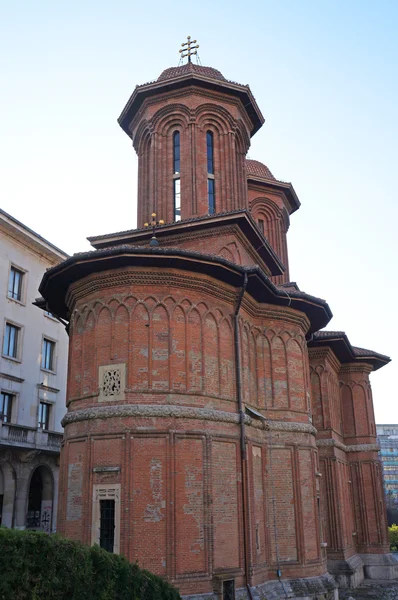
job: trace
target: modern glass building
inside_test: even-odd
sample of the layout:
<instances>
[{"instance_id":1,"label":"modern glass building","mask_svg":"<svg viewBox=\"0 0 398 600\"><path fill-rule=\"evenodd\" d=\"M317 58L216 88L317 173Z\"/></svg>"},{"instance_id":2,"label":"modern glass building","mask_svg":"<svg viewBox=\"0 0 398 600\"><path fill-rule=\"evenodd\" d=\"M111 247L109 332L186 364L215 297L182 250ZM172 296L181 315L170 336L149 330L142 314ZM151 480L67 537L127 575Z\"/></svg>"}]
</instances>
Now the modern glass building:
<instances>
[{"instance_id":1,"label":"modern glass building","mask_svg":"<svg viewBox=\"0 0 398 600\"><path fill-rule=\"evenodd\" d=\"M376 425L377 436L380 446L380 456L383 468L384 486L386 497L387 512L398 511L398 424L381 425ZM390 522L390 513L389 520Z\"/></svg>"}]
</instances>

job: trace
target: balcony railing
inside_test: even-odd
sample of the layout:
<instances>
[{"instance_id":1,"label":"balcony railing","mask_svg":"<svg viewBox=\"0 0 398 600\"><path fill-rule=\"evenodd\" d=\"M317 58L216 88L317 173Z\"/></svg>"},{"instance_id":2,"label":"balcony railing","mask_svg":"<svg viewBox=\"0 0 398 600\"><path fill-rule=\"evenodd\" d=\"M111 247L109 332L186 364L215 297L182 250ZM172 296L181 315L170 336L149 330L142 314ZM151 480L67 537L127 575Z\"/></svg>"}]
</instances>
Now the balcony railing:
<instances>
[{"instance_id":1,"label":"balcony railing","mask_svg":"<svg viewBox=\"0 0 398 600\"><path fill-rule=\"evenodd\" d=\"M4 446L4 445L45 450L52 452L59 452L62 440L63 434L56 432L51 432L20 425L0 422L0 445Z\"/></svg>"}]
</instances>

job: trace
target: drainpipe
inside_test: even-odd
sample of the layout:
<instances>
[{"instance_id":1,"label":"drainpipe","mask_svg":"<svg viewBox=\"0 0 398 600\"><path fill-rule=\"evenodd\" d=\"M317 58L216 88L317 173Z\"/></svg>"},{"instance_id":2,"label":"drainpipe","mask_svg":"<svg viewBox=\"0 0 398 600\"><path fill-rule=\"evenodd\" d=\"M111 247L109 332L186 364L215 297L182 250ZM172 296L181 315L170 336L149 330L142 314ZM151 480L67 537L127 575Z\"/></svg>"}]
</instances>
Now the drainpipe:
<instances>
[{"instance_id":1,"label":"drainpipe","mask_svg":"<svg viewBox=\"0 0 398 600\"><path fill-rule=\"evenodd\" d=\"M247 461L246 445L245 424L245 414L243 409L241 377L241 353L239 331L239 313L244 294L246 290L248 280L246 271L245 270L242 286L237 301L235 311L233 316L234 320L235 365L236 385L236 389L238 405L240 428L241 467L242 469L242 509L243 531L244 557L246 584L249 599L253 600L252 592L249 583L249 563L250 561L249 552L248 496L248 484Z\"/></svg>"}]
</instances>

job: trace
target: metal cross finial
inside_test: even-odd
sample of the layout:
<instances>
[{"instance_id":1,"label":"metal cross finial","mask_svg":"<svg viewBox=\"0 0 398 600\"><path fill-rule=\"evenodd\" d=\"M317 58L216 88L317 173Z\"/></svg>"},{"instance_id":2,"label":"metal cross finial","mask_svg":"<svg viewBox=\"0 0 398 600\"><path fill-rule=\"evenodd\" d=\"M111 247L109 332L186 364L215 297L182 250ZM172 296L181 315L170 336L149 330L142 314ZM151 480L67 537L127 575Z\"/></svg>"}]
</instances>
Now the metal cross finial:
<instances>
[{"instance_id":1,"label":"metal cross finial","mask_svg":"<svg viewBox=\"0 0 398 600\"><path fill-rule=\"evenodd\" d=\"M144 223L144 227L148 227L152 226L152 237L149 244L152 248L153 247L159 246L159 243L156 237L156 226L158 225L162 225L164 224L164 220L162 220L156 221L156 213L152 213L151 216L151 221L149 222Z\"/></svg>"},{"instance_id":2,"label":"metal cross finial","mask_svg":"<svg viewBox=\"0 0 398 600\"><path fill-rule=\"evenodd\" d=\"M187 42L186 42L180 45L183 47L179 51L181 55L181 59L188 57L188 61L190 64L191 60L191 56L193 55L197 55L197 50L199 47L199 45L191 45L197 43L197 40L192 40L191 42L191 37L187 35Z\"/></svg>"}]
</instances>

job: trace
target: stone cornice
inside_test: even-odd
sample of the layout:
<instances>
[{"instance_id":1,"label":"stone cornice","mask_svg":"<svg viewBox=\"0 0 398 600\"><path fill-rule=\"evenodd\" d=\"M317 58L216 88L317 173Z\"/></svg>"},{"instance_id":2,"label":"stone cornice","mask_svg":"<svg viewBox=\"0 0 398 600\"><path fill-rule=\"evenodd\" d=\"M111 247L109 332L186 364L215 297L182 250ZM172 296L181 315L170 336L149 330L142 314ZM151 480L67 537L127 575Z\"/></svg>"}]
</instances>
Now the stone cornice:
<instances>
[{"instance_id":1,"label":"stone cornice","mask_svg":"<svg viewBox=\"0 0 398 600\"><path fill-rule=\"evenodd\" d=\"M232 96L226 91L217 91L213 90L209 91L196 85L189 85L189 87L170 91L160 92L153 96L149 96L144 99L138 111L129 124L129 130L132 132L143 117L147 109L151 106L155 106L163 101L166 96L168 100L176 100L188 97L195 94L211 101L216 107L218 103L225 102L236 107L240 113L240 117L250 133L253 128L253 123L247 114L242 102L239 98ZM189 111L195 116L195 108ZM158 82L164 85L166 81ZM217 83L223 83L221 81Z\"/></svg>"},{"instance_id":2,"label":"stone cornice","mask_svg":"<svg viewBox=\"0 0 398 600\"><path fill-rule=\"evenodd\" d=\"M60 392L60 390L56 388L52 387L42 384L37 384L37 388L47 392L56 393Z\"/></svg>"},{"instance_id":3,"label":"stone cornice","mask_svg":"<svg viewBox=\"0 0 398 600\"><path fill-rule=\"evenodd\" d=\"M329 363L336 372L339 373L341 366L341 364L332 350L328 347L316 348L310 347L308 349L310 362L322 360ZM317 366L312 364L311 364L311 366Z\"/></svg>"},{"instance_id":4,"label":"stone cornice","mask_svg":"<svg viewBox=\"0 0 398 600\"><path fill-rule=\"evenodd\" d=\"M350 445L346 445L339 441L334 439L321 439L316 441L316 445L319 447L335 447L347 453L350 452L370 452L374 451L378 452L379 448L378 444L366 444Z\"/></svg>"},{"instance_id":5,"label":"stone cornice","mask_svg":"<svg viewBox=\"0 0 398 600\"><path fill-rule=\"evenodd\" d=\"M66 426L72 423L99 419L131 417L140 418L178 418L227 423L239 425L240 419L238 414L219 410L184 406L127 404L129 405L121 405L102 407L94 407L86 409L82 409L67 413L62 420L62 426ZM311 424L292 422L261 420L253 419L245 414L245 424L255 428L283 432L295 432L316 435L316 430Z\"/></svg>"},{"instance_id":6,"label":"stone cornice","mask_svg":"<svg viewBox=\"0 0 398 600\"><path fill-rule=\"evenodd\" d=\"M360 363L352 362L354 363L350 363L341 365L340 371L340 375L344 374L357 373L362 373L369 374L373 371L373 367L371 364L365 363Z\"/></svg>"},{"instance_id":7,"label":"stone cornice","mask_svg":"<svg viewBox=\"0 0 398 600\"><path fill-rule=\"evenodd\" d=\"M256 322L261 321L261 319L271 319L277 321L282 321L299 327L305 335L310 326L310 322L308 318L304 313L288 307L279 307L269 304L259 304L246 293L242 302L242 309L246 311Z\"/></svg>"},{"instance_id":8,"label":"stone cornice","mask_svg":"<svg viewBox=\"0 0 398 600\"><path fill-rule=\"evenodd\" d=\"M22 383L26 380L25 379L9 374L1 372L0 374L0 378L5 379L18 383Z\"/></svg>"},{"instance_id":9,"label":"stone cornice","mask_svg":"<svg viewBox=\"0 0 398 600\"><path fill-rule=\"evenodd\" d=\"M83 307L92 305L98 302L98 296L86 299L100 290L125 285L133 285L164 286L182 289L199 291L218 299L230 305L229 312L233 310L236 300L236 290L225 283L222 287L199 275L194 277L166 271L155 272L137 269L133 267L122 271L113 271L92 274L72 284L69 289L67 296L67 302L71 311L76 311L71 318L71 327L75 318L80 314ZM303 313L288 307L282 307L271 304L258 303L246 293L242 303L242 308L253 321L253 327L265 327L261 321L265 319L293 325L299 328L305 336L310 326L309 318ZM114 299L124 302L118 293L107 301ZM126 297L130 297L132 293L126 293ZM80 304L83 299L84 305Z\"/></svg>"},{"instance_id":10,"label":"stone cornice","mask_svg":"<svg viewBox=\"0 0 398 600\"><path fill-rule=\"evenodd\" d=\"M222 225L218 228L194 232L188 231L185 233L176 232L161 238L162 247L173 247L173 243L178 242L174 247L182 247L181 243L190 242L197 239L216 238L220 238L220 234L231 234L235 235L237 239L253 261L253 264L259 264L266 274L267 276L271 276L271 272L257 252L254 249L251 244L249 244L246 237L242 232L238 225L232 225L222 226ZM136 242L136 246L144 246L148 245L148 239L144 239ZM219 247L221 251L223 246Z\"/></svg>"},{"instance_id":11,"label":"stone cornice","mask_svg":"<svg viewBox=\"0 0 398 600\"><path fill-rule=\"evenodd\" d=\"M188 276L177 272L169 271L156 271L133 267L127 269L95 273L79 280L71 285L67 293L66 302L70 310L74 309L76 303L80 300L102 289L113 288L120 286L130 285L139 285L158 286L164 285L178 289L185 289L203 292L226 302L234 303L236 298L236 291L227 284L222 285L214 283L199 273L197 276Z\"/></svg>"}]
</instances>

